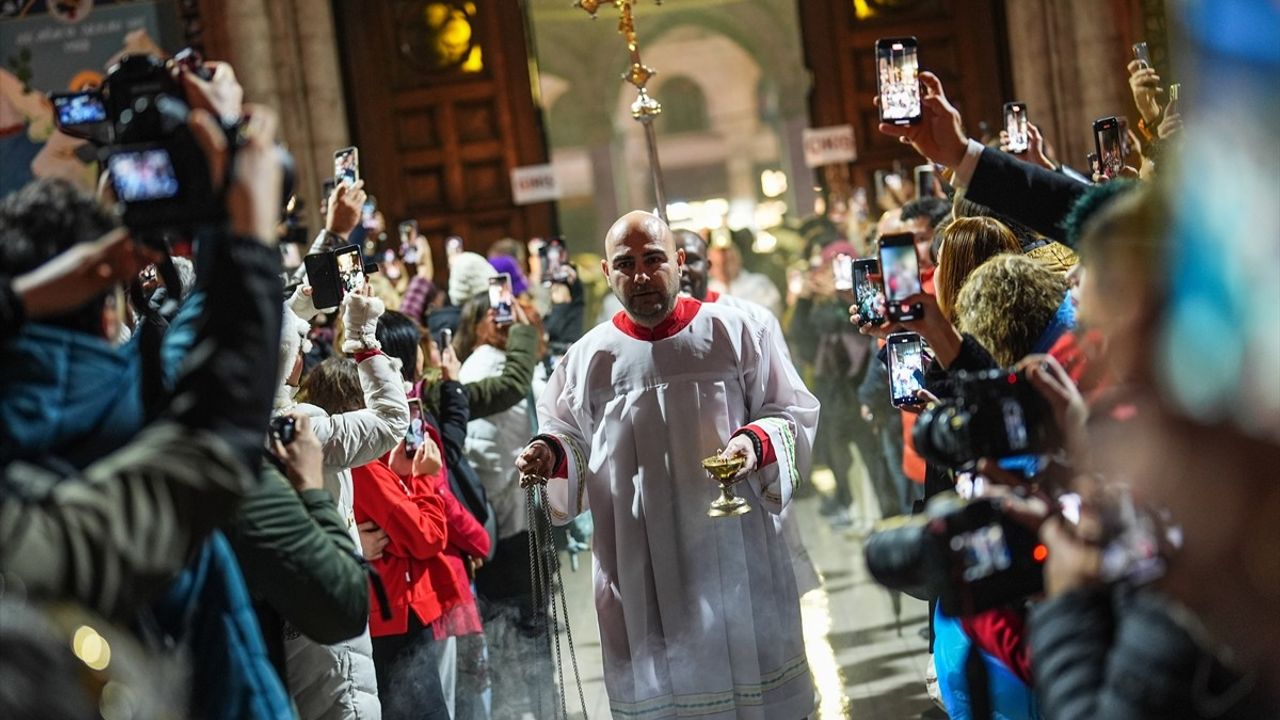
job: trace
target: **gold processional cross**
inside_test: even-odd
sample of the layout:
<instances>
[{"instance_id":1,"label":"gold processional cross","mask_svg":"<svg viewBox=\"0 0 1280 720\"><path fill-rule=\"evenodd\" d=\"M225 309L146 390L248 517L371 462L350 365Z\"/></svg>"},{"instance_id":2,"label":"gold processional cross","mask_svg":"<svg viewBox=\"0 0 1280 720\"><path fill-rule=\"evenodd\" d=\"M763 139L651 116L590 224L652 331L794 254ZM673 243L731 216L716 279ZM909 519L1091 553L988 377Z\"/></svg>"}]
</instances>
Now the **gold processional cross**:
<instances>
[{"instance_id":1,"label":"gold processional cross","mask_svg":"<svg viewBox=\"0 0 1280 720\"><path fill-rule=\"evenodd\" d=\"M630 57L629 69L621 78L636 87L638 94L630 108L633 119L641 123L644 129L658 216L667 221L667 206L665 188L658 155L656 136L653 122L662 112L662 105L647 93L646 84L656 74L655 70L643 63L640 56L632 11L633 0L576 0L575 6L584 10L594 19L600 6L612 3L619 11L618 31L625 39ZM659 6L662 0L655 0Z\"/></svg>"}]
</instances>

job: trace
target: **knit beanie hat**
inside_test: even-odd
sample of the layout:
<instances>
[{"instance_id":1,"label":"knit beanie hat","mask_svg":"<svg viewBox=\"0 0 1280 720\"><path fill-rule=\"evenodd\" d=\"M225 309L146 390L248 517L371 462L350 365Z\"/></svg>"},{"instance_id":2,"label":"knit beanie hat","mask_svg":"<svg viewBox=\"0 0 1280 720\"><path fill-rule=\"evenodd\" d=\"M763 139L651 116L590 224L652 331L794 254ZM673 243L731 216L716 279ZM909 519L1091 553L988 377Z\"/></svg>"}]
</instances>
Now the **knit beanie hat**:
<instances>
[{"instance_id":1,"label":"knit beanie hat","mask_svg":"<svg viewBox=\"0 0 1280 720\"><path fill-rule=\"evenodd\" d=\"M468 300L478 294L487 291L489 278L494 277L497 273L486 258L476 253L466 252L453 258L450 264L449 273L448 294L452 305L461 306Z\"/></svg>"}]
</instances>

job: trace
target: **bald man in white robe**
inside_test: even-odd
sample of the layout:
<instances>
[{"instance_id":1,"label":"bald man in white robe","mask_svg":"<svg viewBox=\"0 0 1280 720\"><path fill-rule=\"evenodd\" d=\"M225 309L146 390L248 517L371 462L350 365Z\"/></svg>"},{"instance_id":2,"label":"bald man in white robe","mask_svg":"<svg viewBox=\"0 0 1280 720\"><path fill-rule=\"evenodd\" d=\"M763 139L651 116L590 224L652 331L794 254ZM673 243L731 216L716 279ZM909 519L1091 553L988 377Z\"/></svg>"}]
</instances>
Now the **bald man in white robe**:
<instances>
[{"instance_id":1,"label":"bald man in white robe","mask_svg":"<svg viewBox=\"0 0 1280 720\"><path fill-rule=\"evenodd\" d=\"M779 337L743 313L678 295L683 254L668 227L653 214L633 211L616 222L607 236L603 269L624 309L574 344L554 372L537 406L542 433L523 452L516 463L526 478L544 478L553 519L560 524L589 509L594 517L594 586L611 712L619 720L695 717L717 720L800 720L813 712L814 695L801 632L799 600L787 547L775 520L806 473L820 408L787 359ZM735 490L753 509L738 517L709 518L706 510L719 491L699 463L722 449L725 456L740 455L746 460Z\"/></svg>"}]
</instances>

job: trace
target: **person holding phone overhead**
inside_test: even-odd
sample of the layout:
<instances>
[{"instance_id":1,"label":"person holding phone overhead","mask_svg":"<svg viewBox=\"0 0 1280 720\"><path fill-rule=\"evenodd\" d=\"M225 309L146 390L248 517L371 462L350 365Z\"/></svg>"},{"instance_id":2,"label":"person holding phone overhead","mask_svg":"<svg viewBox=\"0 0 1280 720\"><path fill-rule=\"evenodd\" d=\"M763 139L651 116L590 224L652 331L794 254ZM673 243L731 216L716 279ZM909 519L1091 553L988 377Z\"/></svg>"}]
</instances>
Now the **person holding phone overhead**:
<instances>
[{"instance_id":1,"label":"person holding phone overhead","mask_svg":"<svg viewBox=\"0 0 1280 720\"><path fill-rule=\"evenodd\" d=\"M573 345L555 370L537 405L540 431L515 461L524 483L543 483L553 522L563 525L589 508L595 521L595 597L603 651L605 685L614 717L675 717L677 707L695 707L709 720L803 718L814 710L814 696L800 624L799 600L787 549L775 520L806 473L820 408L767 328L739 312L679 295L680 267L686 259L668 226L658 216L637 210L621 217L607 233L602 268L624 309ZM719 492L701 469L702 460L714 455L743 458L735 491L754 510L738 517L707 518L707 506Z\"/></svg>"}]
</instances>

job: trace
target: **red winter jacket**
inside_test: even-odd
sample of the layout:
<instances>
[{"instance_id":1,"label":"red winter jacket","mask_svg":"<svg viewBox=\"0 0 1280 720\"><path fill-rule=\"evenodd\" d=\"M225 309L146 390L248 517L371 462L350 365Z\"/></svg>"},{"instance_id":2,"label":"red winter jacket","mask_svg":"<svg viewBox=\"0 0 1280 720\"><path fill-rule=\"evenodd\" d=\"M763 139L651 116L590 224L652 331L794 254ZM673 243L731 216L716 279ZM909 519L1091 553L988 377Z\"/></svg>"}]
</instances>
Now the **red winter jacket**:
<instances>
[{"instance_id":1,"label":"red winter jacket","mask_svg":"<svg viewBox=\"0 0 1280 720\"><path fill-rule=\"evenodd\" d=\"M455 585L459 592L459 599L454 607L445 606L445 615L435 628L436 639L447 637L483 633L483 626L471 587L471 581L468 569L469 558L487 558L490 550L491 540L485 529L458 500L450 487L446 467L434 476L418 478L435 484L435 491L443 499L449 540L442 556L451 569ZM439 432L433 424L425 423L426 440L436 443L444 457L443 443Z\"/></svg>"},{"instance_id":2,"label":"red winter jacket","mask_svg":"<svg viewBox=\"0 0 1280 720\"><path fill-rule=\"evenodd\" d=\"M441 554L447 543L445 504L432 483L413 479L406 485L382 460L352 469L356 519L358 523L373 521L388 535L389 542L380 558L371 562L381 576L390 603L391 619L383 621L376 598L371 598L370 634L374 637L406 633L408 628L408 613L411 609L425 626L441 617L443 609L458 602L458 594L450 569Z\"/></svg>"}]
</instances>

